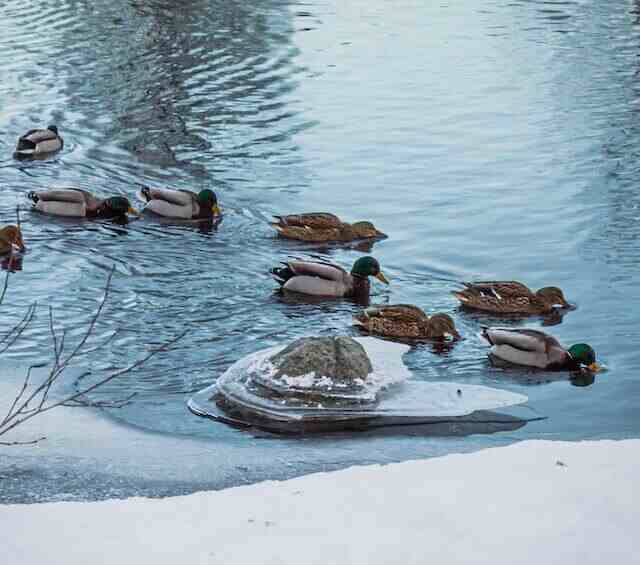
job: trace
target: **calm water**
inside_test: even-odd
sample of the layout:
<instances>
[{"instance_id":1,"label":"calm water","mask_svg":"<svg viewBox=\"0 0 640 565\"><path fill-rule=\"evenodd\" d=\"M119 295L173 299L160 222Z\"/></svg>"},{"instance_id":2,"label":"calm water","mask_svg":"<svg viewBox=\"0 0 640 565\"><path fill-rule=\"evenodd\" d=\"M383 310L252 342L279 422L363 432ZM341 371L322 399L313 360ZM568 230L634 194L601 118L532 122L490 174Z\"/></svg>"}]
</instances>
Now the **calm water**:
<instances>
[{"instance_id":1,"label":"calm water","mask_svg":"<svg viewBox=\"0 0 640 565\"><path fill-rule=\"evenodd\" d=\"M216 454L252 453L265 464L255 479L348 464L413 458L525 438L569 439L638 436L640 304L637 269L640 258L640 85L640 3L625 0L440 2L312 1L304 3L195 0L191 2L118 0L29 2L7 1L0 22L0 58L4 71L0 87L1 223L9 223L27 191L56 186L81 186L102 195L133 195L139 183L189 189L214 188L226 215L217 231L207 232L139 220L124 227L105 222L63 221L23 212L23 228L30 251L10 282L10 300L3 305L2 318L7 325L33 301L54 306L57 321L69 329L69 339L80 334L100 298L109 268L116 266L111 298L98 330L99 337L121 330L107 351L89 364L95 371L123 365L188 327L191 333L177 348L103 390L101 400L138 392L132 404L111 414L116 420L160 433L201 438ZM372 249L393 284L387 289L374 282L374 301L412 302L430 311L452 311L466 339L442 355L423 345L405 356L417 378L487 384L528 394L534 412L549 417L511 433L460 439L373 437L267 441L191 416L184 402L244 354L303 335L349 333L354 304L337 301L318 305L285 303L275 292L267 270L288 255L314 253L348 267L362 254L354 248L308 248L275 239L267 223L271 213L329 210L349 220L369 219L391 236ZM558 284L580 308L549 329L565 343L590 342L609 369L587 388L491 370L477 333L480 319L456 310L451 281L475 278L517 278L535 287ZM18 135L32 127L56 122L65 140L65 149L53 160L21 164L10 157ZM14 367L50 357L47 313L43 307L27 335L3 359ZM281 470L290 452L299 464L293 471Z\"/></svg>"}]
</instances>

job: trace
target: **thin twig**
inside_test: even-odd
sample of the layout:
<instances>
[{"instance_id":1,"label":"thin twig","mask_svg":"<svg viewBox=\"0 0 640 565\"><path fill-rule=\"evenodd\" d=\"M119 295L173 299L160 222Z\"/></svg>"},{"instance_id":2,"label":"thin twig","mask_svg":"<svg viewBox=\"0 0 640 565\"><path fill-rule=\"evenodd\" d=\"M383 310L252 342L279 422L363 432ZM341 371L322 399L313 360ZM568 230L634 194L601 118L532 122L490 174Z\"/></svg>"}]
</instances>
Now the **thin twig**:
<instances>
[{"instance_id":1,"label":"thin twig","mask_svg":"<svg viewBox=\"0 0 640 565\"><path fill-rule=\"evenodd\" d=\"M7 442L0 441L0 446L15 446L20 445L20 446L37 444L38 443L43 440L47 439L45 435L41 437L34 440L19 441Z\"/></svg>"},{"instance_id":2,"label":"thin twig","mask_svg":"<svg viewBox=\"0 0 640 565\"><path fill-rule=\"evenodd\" d=\"M114 379L130 372L144 364L150 359L159 353L166 350L173 345L187 334L189 330L186 330L174 338L168 341L139 360L120 370L116 371L99 381L81 391L74 394L66 398L55 402L23 417L14 420L11 424L0 429L0 435L7 433L12 429L34 417L66 403L72 402Z\"/></svg>"}]
</instances>

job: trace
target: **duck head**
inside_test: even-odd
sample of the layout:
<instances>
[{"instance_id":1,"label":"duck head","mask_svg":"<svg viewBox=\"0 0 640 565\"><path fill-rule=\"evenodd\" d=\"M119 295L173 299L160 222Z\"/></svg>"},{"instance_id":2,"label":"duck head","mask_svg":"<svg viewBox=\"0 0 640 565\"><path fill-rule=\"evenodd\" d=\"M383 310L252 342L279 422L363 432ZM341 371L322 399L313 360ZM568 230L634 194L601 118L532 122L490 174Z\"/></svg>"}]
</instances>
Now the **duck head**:
<instances>
[{"instance_id":1,"label":"duck head","mask_svg":"<svg viewBox=\"0 0 640 565\"><path fill-rule=\"evenodd\" d=\"M561 289L557 287L551 286L549 287L543 287L536 292L536 296L547 306L551 308L553 307L558 308L573 308L575 307L566 300Z\"/></svg>"},{"instance_id":2,"label":"duck head","mask_svg":"<svg viewBox=\"0 0 640 565\"><path fill-rule=\"evenodd\" d=\"M445 337L449 335L455 340L461 339L461 336L456 329L454 320L447 314L439 313L429 317L429 323L435 336L440 336Z\"/></svg>"},{"instance_id":3,"label":"duck head","mask_svg":"<svg viewBox=\"0 0 640 565\"><path fill-rule=\"evenodd\" d=\"M365 239L380 238L385 238L388 236L376 229L372 222L366 221L360 221L352 224L351 227L354 233L357 238Z\"/></svg>"},{"instance_id":4,"label":"duck head","mask_svg":"<svg viewBox=\"0 0 640 565\"><path fill-rule=\"evenodd\" d=\"M58 135L58 129L56 125L50 125L46 127L48 128L47 129L57 135Z\"/></svg>"},{"instance_id":5,"label":"duck head","mask_svg":"<svg viewBox=\"0 0 640 565\"><path fill-rule=\"evenodd\" d=\"M221 216L221 211L218 205L217 196L214 191L209 189L205 189L198 192L197 198L199 205L206 209L211 209L213 216Z\"/></svg>"},{"instance_id":6,"label":"duck head","mask_svg":"<svg viewBox=\"0 0 640 565\"><path fill-rule=\"evenodd\" d=\"M101 206L106 215L111 216L125 216L129 213L138 216L141 214L137 210L132 207L129 201L126 197L119 196L116 196L105 199Z\"/></svg>"},{"instance_id":7,"label":"duck head","mask_svg":"<svg viewBox=\"0 0 640 565\"><path fill-rule=\"evenodd\" d=\"M596 372L601 369L600 365L596 361L596 353L590 345L584 343L580 343L571 346L568 350L568 353L572 360L580 366L588 369L589 371Z\"/></svg>"},{"instance_id":8,"label":"duck head","mask_svg":"<svg viewBox=\"0 0 640 565\"><path fill-rule=\"evenodd\" d=\"M358 259L354 264L351 271L351 275L358 277L365 278L369 276L373 276L385 284L389 284L389 282L381 271L379 263L374 257L366 256Z\"/></svg>"}]
</instances>

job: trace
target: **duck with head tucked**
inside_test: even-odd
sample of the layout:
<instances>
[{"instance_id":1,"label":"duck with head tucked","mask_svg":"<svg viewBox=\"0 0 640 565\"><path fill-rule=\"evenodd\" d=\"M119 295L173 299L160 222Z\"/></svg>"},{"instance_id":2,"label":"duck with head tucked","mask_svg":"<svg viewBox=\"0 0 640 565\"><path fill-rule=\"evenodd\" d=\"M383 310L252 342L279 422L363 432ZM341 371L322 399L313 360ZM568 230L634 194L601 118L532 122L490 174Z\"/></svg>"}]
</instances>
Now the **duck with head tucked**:
<instances>
[{"instance_id":1,"label":"duck with head tucked","mask_svg":"<svg viewBox=\"0 0 640 565\"><path fill-rule=\"evenodd\" d=\"M342 221L335 215L328 213L305 213L290 215L277 215L273 217L277 220L271 223L280 237L307 242L349 242L361 239L378 239L387 238L385 234L376 229L372 222L362 221L351 224Z\"/></svg>"},{"instance_id":2,"label":"duck with head tucked","mask_svg":"<svg viewBox=\"0 0 640 565\"><path fill-rule=\"evenodd\" d=\"M209 189L202 190L197 194L187 190L162 189L143 187L140 192L147 203L145 210L149 210L158 215L168 218L191 220L210 220L221 216L221 212L215 192Z\"/></svg>"},{"instance_id":3,"label":"duck with head tucked","mask_svg":"<svg viewBox=\"0 0 640 565\"><path fill-rule=\"evenodd\" d=\"M370 256L364 256L355 261L350 273L346 272L342 267L328 263L298 260L294 260L283 263L284 267L272 268L271 273L284 290L315 296L330 297L351 297L362 302L368 302L370 290L369 275L388 285L388 281L382 272L378 261Z\"/></svg>"},{"instance_id":4,"label":"duck with head tucked","mask_svg":"<svg viewBox=\"0 0 640 565\"><path fill-rule=\"evenodd\" d=\"M462 338L455 327L455 323L449 315L442 313L436 313L429 317L423 310L413 305L401 304L394 305L373 305L364 309L361 313L354 317L354 325L358 326L363 330L370 333L387 337L414 339L445 339L449 337L455 340Z\"/></svg>"},{"instance_id":5,"label":"duck with head tucked","mask_svg":"<svg viewBox=\"0 0 640 565\"><path fill-rule=\"evenodd\" d=\"M0 228L0 255L11 253L15 250L22 252L26 250L24 243L20 227L15 225L10 225Z\"/></svg>"},{"instance_id":6,"label":"duck with head tucked","mask_svg":"<svg viewBox=\"0 0 640 565\"><path fill-rule=\"evenodd\" d=\"M461 303L465 307L498 314L527 314L534 315L547 314L562 308L574 309L574 306L567 302L561 289L557 287L544 287L534 293L525 285L516 281L481 281L477 282L463 283L465 289L460 291L452 291L452 293Z\"/></svg>"},{"instance_id":7,"label":"duck with head tucked","mask_svg":"<svg viewBox=\"0 0 640 565\"><path fill-rule=\"evenodd\" d=\"M32 129L19 138L14 154L15 158L30 158L45 157L54 153L62 149L64 144L63 140L58 133L58 129L55 125L51 125L44 129Z\"/></svg>"},{"instance_id":8,"label":"duck with head tucked","mask_svg":"<svg viewBox=\"0 0 640 565\"><path fill-rule=\"evenodd\" d=\"M127 198L122 196L114 196L102 199L96 197L89 192L78 188L64 188L45 191L30 191L27 196L33 201L35 210L48 214L71 217L90 218L124 218L128 214L139 215L138 211L133 208Z\"/></svg>"},{"instance_id":9,"label":"duck with head tucked","mask_svg":"<svg viewBox=\"0 0 640 565\"><path fill-rule=\"evenodd\" d=\"M585 343L578 343L566 349L553 337L539 330L516 328L483 328L482 335L492 347L489 353L490 359L527 367L556 371L574 371L587 370L593 372L598 372L602 368L596 361L596 354L592 347Z\"/></svg>"}]
</instances>

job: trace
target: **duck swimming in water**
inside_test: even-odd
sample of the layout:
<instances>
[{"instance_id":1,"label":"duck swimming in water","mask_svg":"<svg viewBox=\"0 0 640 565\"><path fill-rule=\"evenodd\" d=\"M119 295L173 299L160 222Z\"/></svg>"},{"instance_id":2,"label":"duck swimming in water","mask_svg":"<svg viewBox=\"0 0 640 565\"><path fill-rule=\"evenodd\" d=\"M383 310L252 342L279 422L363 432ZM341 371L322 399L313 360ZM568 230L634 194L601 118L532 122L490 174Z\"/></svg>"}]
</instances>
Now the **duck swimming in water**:
<instances>
[{"instance_id":1,"label":"duck swimming in water","mask_svg":"<svg viewBox=\"0 0 640 565\"><path fill-rule=\"evenodd\" d=\"M13 225L10 225L0 228L0 255L11 253L16 247L20 252L25 251L25 247L20 227Z\"/></svg>"},{"instance_id":2,"label":"duck swimming in water","mask_svg":"<svg viewBox=\"0 0 640 565\"><path fill-rule=\"evenodd\" d=\"M492 347L489 354L490 358L496 358L500 361L522 366L555 371L577 371L583 369L596 372L601 368L596 361L596 353L590 345L583 343L576 344L566 349L553 337L539 330L506 328L484 328L482 335Z\"/></svg>"},{"instance_id":3,"label":"duck swimming in water","mask_svg":"<svg viewBox=\"0 0 640 565\"><path fill-rule=\"evenodd\" d=\"M342 221L335 215L328 213L306 213L293 215L273 216L277 220L271 223L280 237L308 242L349 242L360 239L370 239L387 238L385 234L377 230L371 222L362 221L351 224Z\"/></svg>"},{"instance_id":4,"label":"duck swimming in water","mask_svg":"<svg viewBox=\"0 0 640 565\"><path fill-rule=\"evenodd\" d=\"M50 155L62 149L64 144L63 140L58 133L58 129L55 125L51 125L44 129L32 129L19 138L14 155L16 158L26 158L44 156Z\"/></svg>"},{"instance_id":5,"label":"duck swimming in water","mask_svg":"<svg viewBox=\"0 0 640 565\"><path fill-rule=\"evenodd\" d=\"M139 191L147 203L145 209L164 217L180 219L198 219L209 220L221 216L221 211L218 205L217 196L212 190L204 189L197 193L186 190L160 189L144 187Z\"/></svg>"},{"instance_id":6,"label":"duck swimming in water","mask_svg":"<svg viewBox=\"0 0 640 565\"><path fill-rule=\"evenodd\" d=\"M343 268L334 264L310 261L294 260L283 263L284 267L272 268L271 273L284 290L295 292L308 295L330 297L353 297L359 300L368 301L370 290L369 276L373 276L385 284L389 284L381 270L378 261L370 256L364 256L355 261L350 273L346 272Z\"/></svg>"},{"instance_id":7,"label":"duck swimming in water","mask_svg":"<svg viewBox=\"0 0 640 565\"><path fill-rule=\"evenodd\" d=\"M119 218L124 217L128 214L139 215L139 212L132 207L128 199L122 196L115 196L102 199L96 197L89 192L78 188L64 188L46 191L29 192L27 196L34 202L34 209L43 213L62 216L88 218Z\"/></svg>"},{"instance_id":8,"label":"duck swimming in water","mask_svg":"<svg viewBox=\"0 0 640 565\"><path fill-rule=\"evenodd\" d=\"M460 335L456 330L454 321L449 315L442 313L434 314L430 317L421 309L413 305L399 304L395 305L373 305L364 309L361 313L354 317L354 324L370 333L388 337L416 339L444 339L448 337L455 339L460 339Z\"/></svg>"},{"instance_id":9,"label":"duck swimming in water","mask_svg":"<svg viewBox=\"0 0 640 565\"><path fill-rule=\"evenodd\" d=\"M525 285L516 281L480 281L478 282L462 283L466 289L459 291L452 291L452 293L461 303L465 307L498 314L545 314L550 313L559 308L574 308L567 302L561 289L557 287L544 287L534 293Z\"/></svg>"}]
</instances>

